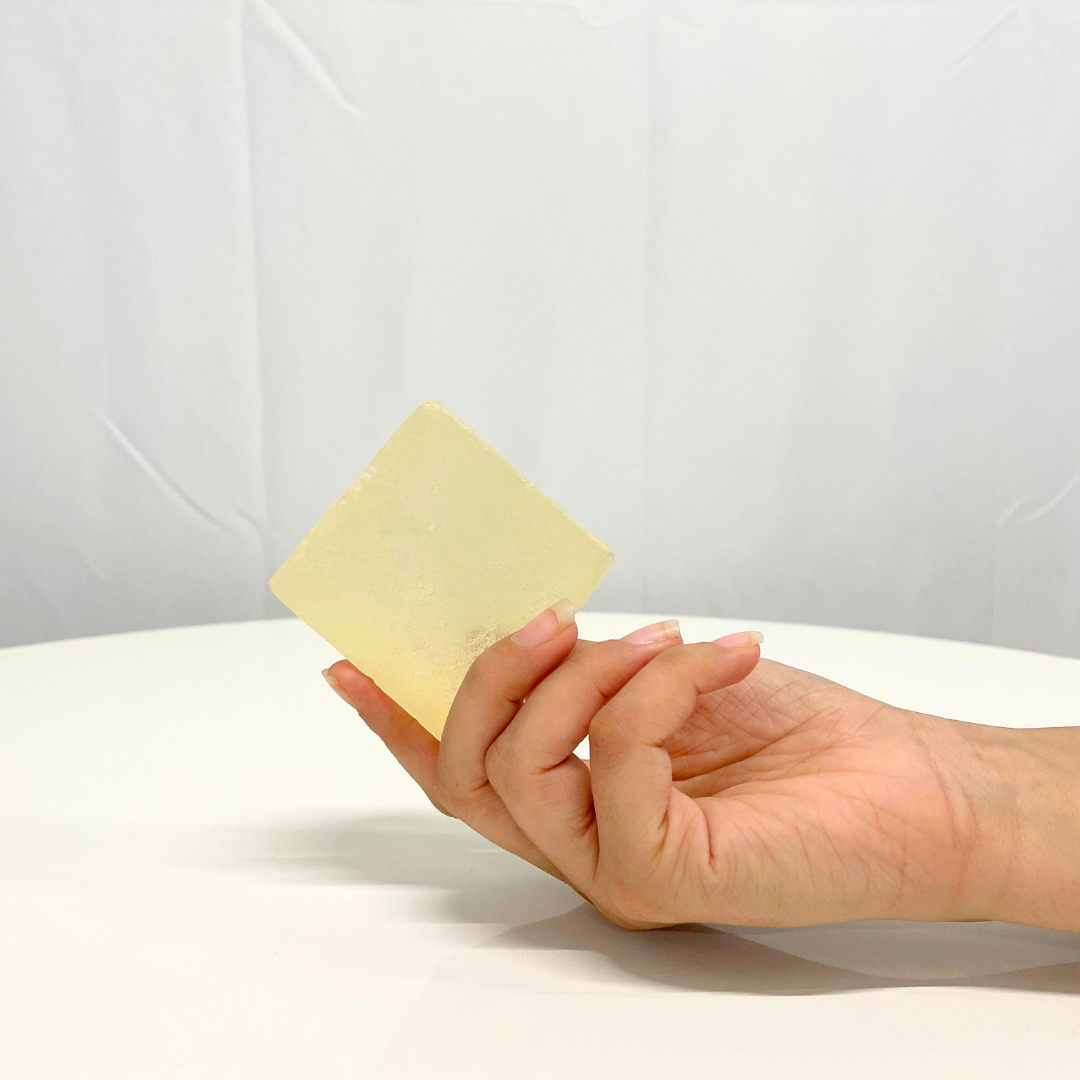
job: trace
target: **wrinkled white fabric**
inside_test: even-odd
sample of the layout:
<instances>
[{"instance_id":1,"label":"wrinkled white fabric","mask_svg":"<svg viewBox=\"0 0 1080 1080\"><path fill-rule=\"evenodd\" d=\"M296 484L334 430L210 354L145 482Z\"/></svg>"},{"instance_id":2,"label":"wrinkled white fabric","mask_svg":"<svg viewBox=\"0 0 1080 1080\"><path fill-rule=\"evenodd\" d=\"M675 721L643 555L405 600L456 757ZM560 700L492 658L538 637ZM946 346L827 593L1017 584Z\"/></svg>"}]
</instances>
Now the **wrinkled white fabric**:
<instances>
[{"instance_id":1,"label":"wrinkled white fabric","mask_svg":"<svg viewBox=\"0 0 1080 1080\"><path fill-rule=\"evenodd\" d=\"M1080 654L1080 10L1073 0L839 0L354 0L0 0L0 643L282 613L265 588L267 576L417 402L437 396L616 551L616 563L592 602L598 608L730 615L870 627Z\"/></svg>"}]
</instances>

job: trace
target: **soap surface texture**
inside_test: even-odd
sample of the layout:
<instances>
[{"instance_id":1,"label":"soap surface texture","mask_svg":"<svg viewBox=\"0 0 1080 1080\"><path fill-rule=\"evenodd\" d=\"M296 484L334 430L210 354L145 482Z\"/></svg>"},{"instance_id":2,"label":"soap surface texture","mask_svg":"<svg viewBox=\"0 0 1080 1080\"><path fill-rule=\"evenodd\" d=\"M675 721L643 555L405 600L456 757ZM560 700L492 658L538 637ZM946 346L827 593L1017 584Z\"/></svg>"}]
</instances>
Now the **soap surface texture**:
<instances>
[{"instance_id":1,"label":"soap surface texture","mask_svg":"<svg viewBox=\"0 0 1080 1080\"><path fill-rule=\"evenodd\" d=\"M472 661L488 646L517 629L562 597L581 608L614 559L609 549L579 525L440 403L429 400L414 411L278 570L269 584L276 596L435 735L440 735L453 698Z\"/></svg>"}]
</instances>

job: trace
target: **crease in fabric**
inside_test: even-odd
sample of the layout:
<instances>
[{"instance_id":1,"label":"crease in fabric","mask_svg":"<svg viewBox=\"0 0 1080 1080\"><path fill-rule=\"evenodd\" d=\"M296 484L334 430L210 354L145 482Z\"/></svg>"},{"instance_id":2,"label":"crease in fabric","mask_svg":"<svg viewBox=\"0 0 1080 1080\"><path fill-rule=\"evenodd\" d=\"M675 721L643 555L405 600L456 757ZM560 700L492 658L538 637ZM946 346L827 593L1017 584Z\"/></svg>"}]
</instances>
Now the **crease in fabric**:
<instances>
[{"instance_id":1,"label":"crease in fabric","mask_svg":"<svg viewBox=\"0 0 1080 1080\"><path fill-rule=\"evenodd\" d=\"M650 4L652 0L625 0L621 3L613 3L602 0L364 0L368 6L385 6L422 8L497 8L507 10L529 10L536 11L561 9L571 13L584 25L594 29L614 26L640 16L642 10ZM599 11L615 9L615 13L610 17L601 17Z\"/></svg>"},{"instance_id":2,"label":"crease in fabric","mask_svg":"<svg viewBox=\"0 0 1080 1080\"><path fill-rule=\"evenodd\" d=\"M645 149L644 174L643 270L645 295L644 359L644 396L647 430L652 427L647 414L655 409L656 368L659 351L657 336L659 241L658 231L659 201L657 160L660 150L658 89L659 75L659 36L657 30L656 0L649 0L643 23L646 55ZM644 538L640 586L641 610L652 611L650 569L654 541L651 484L653 468L652 464L642 475L642 534Z\"/></svg>"},{"instance_id":3,"label":"crease in fabric","mask_svg":"<svg viewBox=\"0 0 1080 1080\"><path fill-rule=\"evenodd\" d=\"M365 133L370 136L370 131L366 130L366 124L371 118L352 102L341 87L337 79L315 49L269 0L247 0L248 7L287 50L315 85L320 88L333 103L365 123Z\"/></svg>"},{"instance_id":4,"label":"crease in fabric","mask_svg":"<svg viewBox=\"0 0 1080 1080\"><path fill-rule=\"evenodd\" d=\"M1015 19L1019 23L1020 15L1020 4L1013 4L997 15L986 27L984 27L974 38L950 63L948 70L952 71L966 63L984 46L989 42L1009 23Z\"/></svg>"},{"instance_id":5,"label":"crease in fabric","mask_svg":"<svg viewBox=\"0 0 1080 1080\"><path fill-rule=\"evenodd\" d=\"M1053 496L1036 509L1018 519L1018 524L1025 525L1032 524L1054 510L1066 500L1080 485L1080 468L1063 484ZM1000 529L1014 519L1021 508L1027 500L1022 497L1008 507L997 519L996 526Z\"/></svg>"},{"instance_id":6,"label":"crease in fabric","mask_svg":"<svg viewBox=\"0 0 1080 1080\"><path fill-rule=\"evenodd\" d=\"M1078 469L1066 483L1046 502L1042 506L1020 519L1020 523L1025 525L1033 523L1051 512L1063 502L1080 484L1080 469Z\"/></svg>"},{"instance_id":7,"label":"crease in fabric","mask_svg":"<svg viewBox=\"0 0 1080 1080\"><path fill-rule=\"evenodd\" d=\"M1025 500L1022 496L1009 506L997 519L996 526L999 529L1004 527L1016 514L1024 504Z\"/></svg>"},{"instance_id":8,"label":"crease in fabric","mask_svg":"<svg viewBox=\"0 0 1080 1080\"><path fill-rule=\"evenodd\" d=\"M256 472L261 486L254 494L257 510L262 516L262 523L238 505L234 508L238 517L252 529L260 555L264 582L270 577L271 569L268 544L269 522L269 485L266 428L266 401L260 317L261 308L254 167L251 131L251 97L243 26L245 6L242 2L236 27L236 59L242 99L244 158L246 166L246 202L249 263L252 371L250 375L257 400L258 434ZM271 613L272 598L267 586L262 588L260 605L264 618Z\"/></svg>"},{"instance_id":9,"label":"crease in fabric","mask_svg":"<svg viewBox=\"0 0 1080 1080\"><path fill-rule=\"evenodd\" d=\"M93 404L86 403L90 410L120 448L159 489L170 495L206 522L219 529L225 528L225 522L188 493L183 486L173 479L142 452L114 421Z\"/></svg>"}]
</instances>

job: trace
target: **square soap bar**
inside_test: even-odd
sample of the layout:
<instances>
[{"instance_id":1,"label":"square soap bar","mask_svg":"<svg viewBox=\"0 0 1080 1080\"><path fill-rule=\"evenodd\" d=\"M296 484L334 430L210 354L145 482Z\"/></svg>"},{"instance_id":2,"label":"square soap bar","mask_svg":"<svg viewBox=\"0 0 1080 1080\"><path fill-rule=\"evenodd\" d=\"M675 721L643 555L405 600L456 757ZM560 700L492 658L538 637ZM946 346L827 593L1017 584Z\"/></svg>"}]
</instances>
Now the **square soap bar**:
<instances>
[{"instance_id":1,"label":"square soap bar","mask_svg":"<svg viewBox=\"0 0 1080 1080\"><path fill-rule=\"evenodd\" d=\"M271 589L284 603L435 735L440 736L452 700L470 664L481 652L562 597L581 608L614 560L610 550L573 520L439 402L427 400L410 415L341 498L327 512L271 579Z\"/></svg>"}]
</instances>

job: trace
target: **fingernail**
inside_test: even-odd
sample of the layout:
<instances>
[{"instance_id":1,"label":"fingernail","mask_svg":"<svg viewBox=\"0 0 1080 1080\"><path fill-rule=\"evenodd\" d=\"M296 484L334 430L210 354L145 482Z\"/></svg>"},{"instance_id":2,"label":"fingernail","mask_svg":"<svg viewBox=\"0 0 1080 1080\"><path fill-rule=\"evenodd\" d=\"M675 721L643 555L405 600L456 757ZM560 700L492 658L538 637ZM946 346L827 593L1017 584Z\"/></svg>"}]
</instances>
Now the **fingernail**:
<instances>
[{"instance_id":1,"label":"fingernail","mask_svg":"<svg viewBox=\"0 0 1080 1080\"><path fill-rule=\"evenodd\" d=\"M751 632L740 632L731 634L720 638L713 641L713 643L724 647L733 648L744 647L754 645L760 645L764 640L764 635L756 631Z\"/></svg>"},{"instance_id":2,"label":"fingernail","mask_svg":"<svg viewBox=\"0 0 1080 1080\"><path fill-rule=\"evenodd\" d=\"M517 645L525 647L535 647L551 640L565 629L575 620L575 610L573 604L567 599L561 599L533 619L525 626L511 636L511 640Z\"/></svg>"},{"instance_id":3,"label":"fingernail","mask_svg":"<svg viewBox=\"0 0 1080 1080\"><path fill-rule=\"evenodd\" d=\"M329 672L329 668L322 671L323 677L330 686L346 703L355 709L355 706L336 677Z\"/></svg>"},{"instance_id":4,"label":"fingernail","mask_svg":"<svg viewBox=\"0 0 1080 1080\"><path fill-rule=\"evenodd\" d=\"M668 620L648 625L633 632L623 637L622 640L629 643L645 645L657 643L681 637L681 630L678 620Z\"/></svg>"}]
</instances>

